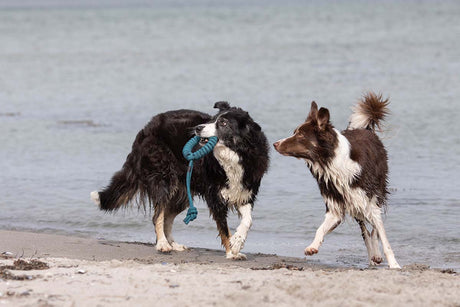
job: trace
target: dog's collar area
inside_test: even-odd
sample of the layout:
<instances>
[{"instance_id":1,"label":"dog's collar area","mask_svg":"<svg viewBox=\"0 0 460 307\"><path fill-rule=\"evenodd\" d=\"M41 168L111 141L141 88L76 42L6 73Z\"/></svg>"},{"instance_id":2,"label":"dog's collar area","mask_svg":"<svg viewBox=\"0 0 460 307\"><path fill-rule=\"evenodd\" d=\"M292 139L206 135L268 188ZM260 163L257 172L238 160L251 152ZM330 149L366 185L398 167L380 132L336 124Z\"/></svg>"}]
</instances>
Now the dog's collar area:
<instances>
[{"instance_id":1,"label":"dog's collar area","mask_svg":"<svg viewBox=\"0 0 460 307\"><path fill-rule=\"evenodd\" d=\"M183 148L182 152L185 159L189 161L197 160L200 159L211 152L217 143L219 139L215 136L214 136L207 138L202 138L198 136L194 136L187 142ZM205 144L203 147L198 150L194 152L192 152L192 150L197 144L202 142L202 139L206 139Z\"/></svg>"}]
</instances>

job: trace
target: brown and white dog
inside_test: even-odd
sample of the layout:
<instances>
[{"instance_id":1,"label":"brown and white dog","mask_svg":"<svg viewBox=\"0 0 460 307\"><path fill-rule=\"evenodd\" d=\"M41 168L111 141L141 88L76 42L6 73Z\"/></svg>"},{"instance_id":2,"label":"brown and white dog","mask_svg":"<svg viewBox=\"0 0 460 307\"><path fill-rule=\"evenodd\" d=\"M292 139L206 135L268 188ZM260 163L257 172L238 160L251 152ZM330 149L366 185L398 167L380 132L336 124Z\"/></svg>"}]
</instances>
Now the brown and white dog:
<instances>
[{"instance_id":1,"label":"brown and white dog","mask_svg":"<svg viewBox=\"0 0 460 307\"><path fill-rule=\"evenodd\" d=\"M359 223L368 253L370 265L376 265L382 262L378 239L380 238L387 261L390 268L401 268L396 260L386 235L381 215L387 200L387 176L388 170L386 150L375 132L376 128L381 131L381 122L388 113L388 99L383 100L381 95L369 93L355 106L347 129L341 132L335 129L331 123L328 109L324 108L319 109L316 103L312 101L310 111L306 120L294 132L292 136L278 141L273 144L276 150L283 155L290 156L305 160L312 174L317 180L321 194L326 204L326 212L324 222L317 230L314 240L304 251L306 255L316 254L326 235L334 229L343 221L345 214L352 216ZM366 222L373 228L370 233L366 226Z\"/></svg>"}]
</instances>

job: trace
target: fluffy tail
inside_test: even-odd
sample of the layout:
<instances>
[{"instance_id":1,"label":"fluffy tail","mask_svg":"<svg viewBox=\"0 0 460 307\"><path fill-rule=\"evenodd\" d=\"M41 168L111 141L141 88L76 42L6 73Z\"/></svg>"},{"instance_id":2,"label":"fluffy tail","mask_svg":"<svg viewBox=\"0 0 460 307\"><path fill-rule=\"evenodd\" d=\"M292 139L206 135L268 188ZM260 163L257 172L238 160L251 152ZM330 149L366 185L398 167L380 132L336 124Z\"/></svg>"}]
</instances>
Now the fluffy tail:
<instances>
[{"instance_id":1,"label":"fluffy tail","mask_svg":"<svg viewBox=\"0 0 460 307\"><path fill-rule=\"evenodd\" d=\"M378 131L382 131L381 125L383 120L389 113L388 105L389 103L389 99L383 99L381 94L376 94L372 92L367 92L363 97L353 109L353 113L350 117L348 129L369 129L375 132L377 126Z\"/></svg>"},{"instance_id":2,"label":"fluffy tail","mask_svg":"<svg viewBox=\"0 0 460 307\"><path fill-rule=\"evenodd\" d=\"M139 189L139 181L129 164L129 156L128 160L120 171L114 174L110 183L106 188L101 191L95 191L91 192L90 197L101 210L111 211L116 210L123 206L126 206L136 195Z\"/></svg>"}]
</instances>

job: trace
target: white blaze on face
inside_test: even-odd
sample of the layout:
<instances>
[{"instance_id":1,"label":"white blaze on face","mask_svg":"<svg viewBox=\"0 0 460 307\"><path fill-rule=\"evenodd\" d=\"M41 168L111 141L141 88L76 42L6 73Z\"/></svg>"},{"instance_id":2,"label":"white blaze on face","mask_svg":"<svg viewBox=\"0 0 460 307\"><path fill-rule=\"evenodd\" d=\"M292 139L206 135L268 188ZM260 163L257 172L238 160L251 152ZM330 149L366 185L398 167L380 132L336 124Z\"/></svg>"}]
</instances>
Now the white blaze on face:
<instances>
[{"instance_id":1,"label":"white blaze on face","mask_svg":"<svg viewBox=\"0 0 460 307\"><path fill-rule=\"evenodd\" d=\"M213 123L211 123L200 125L204 127L202 131L200 132L199 136L204 138L208 138L213 136L217 136L217 123L220 117L226 114L227 114L227 112L219 115Z\"/></svg>"},{"instance_id":2,"label":"white blaze on face","mask_svg":"<svg viewBox=\"0 0 460 307\"><path fill-rule=\"evenodd\" d=\"M284 138L277 141L276 143L280 143L278 144L280 145L286 141L286 140L290 138L291 137L286 137L288 138Z\"/></svg>"},{"instance_id":3,"label":"white blaze on face","mask_svg":"<svg viewBox=\"0 0 460 307\"><path fill-rule=\"evenodd\" d=\"M212 123L207 124L203 124L204 127L199 134L200 137L207 138L214 136L217 136L217 129L216 124L217 126L217 121Z\"/></svg>"},{"instance_id":4,"label":"white blaze on face","mask_svg":"<svg viewBox=\"0 0 460 307\"><path fill-rule=\"evenodd\" d=\"M222 113L224 114L219 115L213 123L204 124L201 126L204 126L203 130L200 132L199 136L204 138L208 138L213 136L217 136L217 123L220 117L227 113Z\"/></svg>"},{"instance_id":5,"label":"white blaze on face","mask_svg":"<svg viewBox=\"0 0 460 307\"><path fill-rule=\"evenodd\" d=\"M278 149L285 141L293 137L293 136L290 137L284 138L279 140L276 142L275 143L275 144L278 143L278 145L279 146L275 147L275 151L276 150L281 154L287 156L289 155L283 152L280 152Z\"/></svg>"}]
</instances>

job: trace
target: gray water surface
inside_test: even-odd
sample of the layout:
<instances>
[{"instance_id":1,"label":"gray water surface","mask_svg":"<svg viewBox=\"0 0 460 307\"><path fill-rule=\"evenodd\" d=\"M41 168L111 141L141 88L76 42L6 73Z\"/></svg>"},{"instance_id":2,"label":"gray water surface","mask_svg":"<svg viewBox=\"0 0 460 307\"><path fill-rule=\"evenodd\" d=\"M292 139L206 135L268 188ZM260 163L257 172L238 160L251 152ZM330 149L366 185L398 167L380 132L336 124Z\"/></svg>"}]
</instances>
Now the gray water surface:
<instances>
[{"instance_id":1,"label":"gray water surface","mask_svg":"<svg viewBox=\"0 0 460 307\"><path fill-rule=\"evenodd\" d=\"M134 209L112 215L101 212L89 201L89 192L105 186L114 172L120 168L129 152L136 133L156 114L167 110L187 108L214 113L213 102L223 100L244 108L261 124L270 142L289 135L306 118L311 100L330 109L332 121L339 130L346 127L351 105L367 90L374 90L390 97L392 111L382 136L389 153L391 195L385 221L388 236L400 265L418 262L441 268L460 268L460 191L457 178L460 171L460 51L460 3L456 1L350 1L335 3L316 1L223 2L205 1L144 2L112 1L75 3L42 0L35 1L0 1L0 228L78 235L120 240L153 242L154 232L149 215ZM271 167L263 181L254 212L254 223L244 250L300 257L322 221L325 209L316 184L303 161L271 153ZM306 261L343 266L366 267L367 254L357 225L350 219L327 236L320 252ZM178 217L174 230L177 241L190 246L220 248L220 239L204 203L198 202L199 218L186 226L180 221L185 214ZM230 223L234 230L239 220L233 216Z\"/></svg>"}]
</instances>

